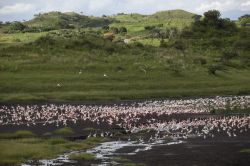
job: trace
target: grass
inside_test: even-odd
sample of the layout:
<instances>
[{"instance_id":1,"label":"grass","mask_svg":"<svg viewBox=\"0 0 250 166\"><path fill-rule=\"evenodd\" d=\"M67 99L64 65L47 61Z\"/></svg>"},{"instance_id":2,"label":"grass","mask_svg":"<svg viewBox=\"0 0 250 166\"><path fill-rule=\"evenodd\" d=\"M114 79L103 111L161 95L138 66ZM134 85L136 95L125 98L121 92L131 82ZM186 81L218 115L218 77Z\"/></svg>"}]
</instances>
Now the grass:
<instances>
[{"instance_id":1,"label":"grass","mask_svg":"<svg viewBox=\"0 0 250 166\"><path fill-rule=\"evenodd\" d=\"M103 141L102 138L93 138L95 139L90 138L82 141L76 141L72 142L61 138L52 138L48 139L34 138L20 138L18 139L0 139L0 165L6 166L9 165L18 165L27 161L30 160L46 159L53 158L60 154L70 150L83 150L91 148L99 143ZM85 157L86 159L90 159L92 157L86 155Z\"/></svg>"},{"instance_id":2,"label":"grass","mask_svg":"<svg viewBox=\"0 0 250 166\"><path fill-rule=\"evenodd\" d=\"M58 135L65 136L73 135L74 133L74 132L71 128L67 127L63 127L65 128L58 129L54 131L54 134Z\"/></svg>"},{"instance_id":3,"label":"grass","mask_svg":"<svg viewBox=\"0 0 250 166\"><path fill-rule=\"evenodd\" d=\"M0 133L0 139L11 139L26 138L32 138L37 136L33 133L33 132L25 130L19 130L13 133Z\"/></svg>"},{"instance_id":4,"label":"grass","mask_svg":"<svg viewBox=\"0 0 250 166\"><path fill-rule=\"evenodd\" d=\"M174 24L177 24L178 20L183 23L180 18L191 21L193 14L178 10L169 12L160 12L154 15L144 16L136 14L128 15L120 15L112 17L112 20L116 18L121 21L110 24L110 27L126 25L129 32L127 36L135 37L139 40L128 45L104 40L102 34L98 34L100 29L89 29L60 30L43 33L28 33L2 34L7 38L0 46L0 102L20 102L63 101L124 100L145 99L175 97L212 96L219 95L241 95L250 94L250 88L249 84L250 80L249 74L250 60L247 42L240 45L247 48L244 49L237 49L233 47L235 39L240 41L239 36L227 37L223 37L223 40L199 39L182 39L170 40L166 39L161 48L160 46L160 39L147 38L143 37L149 33L144 30L145 25L164 23L164 19L175 19ZM237 51L239 56L226 62L221 61L224 49L233 50ZM223 69L209 73L209 69L214 66L219 66L223 63ZM221 41L224 46L218 47L210 43L213 41ZM20 38L20 42L8 43L14 38ZM52 13L51 17L57 17L61 13ZM149 21L140 22L141 17ZM73 15L68 12L67 17ZM127 37L117 34L123 38ZM249 28L244 30L248 32ZM162 28L166 28L164 24Z\"/></svg>"},{"instance_id":5,"label":"grass","mask_svg":"<svg viewBox=\"0 0 250 166\"><path fill-rule=\"evenodd\" d=\"M5 34L1 34L0 37L0 44L7 43L12 43L31 42L37 39L42 36L44 36L48 33L46 32L42 32L38 33L21 33Z\"/></svg>"},{"instance_id":6,"label":"grass","mask_svg":"<svg viewBox=\"0 0 250 166\"><path fill-rule=\"evenodd\" d=\"M243 149L239 152L244 153L250 153L250 149Z\"/></svg>"}]
</instances>

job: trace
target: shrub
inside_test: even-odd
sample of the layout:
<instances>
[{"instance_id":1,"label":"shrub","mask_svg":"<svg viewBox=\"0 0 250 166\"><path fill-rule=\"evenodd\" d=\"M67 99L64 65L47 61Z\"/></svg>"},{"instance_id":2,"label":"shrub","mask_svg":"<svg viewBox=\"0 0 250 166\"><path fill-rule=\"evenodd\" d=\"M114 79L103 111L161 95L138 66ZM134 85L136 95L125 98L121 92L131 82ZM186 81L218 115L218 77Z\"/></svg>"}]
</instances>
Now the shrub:
<instances>
[{"instance_id":1,"label":"shrub","mask_svg":"<svg viewBox=\"0 0 250 166\"><path fill-rule=\"evenodd\" d=\"M113 34L118 34L119 33L119 29L116 27L112 27L111 30Z\"/></svg>"},{"instance_id":2,"label":"shrub","mask_svg":"<svg viewBox=\"0 0 250 166\"><path fill-rule=\"evenodd\" d=\"M250 50L250 40L246 39L241 39L236 41L235 41L233 45L234 48L237 49L246 50Z\"/></svg>"},{"instance_id":3,"label":"shrub","mask_svg":"<svg viewBox=\"0 0 250 166\"><path fill-rule=\"evenodd\" d=\"M17 138L29 138L37 136L32 132L27 130L18 130L20 131L16 131L13 136Z\"/></svg>"},{"instance_id":4,"label":"shrub","mask_svg":"<svg viewBox=\"0 0 250 166\"><path fill-rule=\"evenodd\" d=\"M15 22L11 24L10 29L13 30L21 31L25 29L26 27L23 23L19 22Z\"/></svg>"},{"instance_id":5,"label":"shrub","mask_svg":"<svg viewBox=\"0 0 250 166\"><path fill-rule=\"evenodd\" d=\"M54 131L55 134L65 136L74 134L74 132L71 128L67 127L63 127L65 128L58 129Z\"/></svg>"},{"instance_id":6,"label":"shrub","mask_svg":"<svg viewBox=\"0 0 250 166\"><path fill-rule=\"evenodd\" d=\"M215 46L213 47L220 48L221 47L223 43L221 39L216 37L212 37L209 43L211 44L209 45Z\"/></svg>"},{"instance_id":7,"label":"shrub","mask_svg":"<svg viewBox=\"0 0 250 166\"><path fill-rule=\"evenodd\" d=\"M106 25L102 27L102 29L108 31L110 29L109 26Z\"/></svg>"},{"instance_id":8,"label":"shrub","mask_svg":"<svg viewBox=\"0 0 250 166\"><path fill-rule=\"evenodd\" d=\"M156 28L155 26L145 26L144 29L147 30L152 30Z\"/></svg>"},{"instance_id":9,"label":"shrub","mask_svg":"<svg viewBox=\"0 0 250 166\"><path fill-rule=\"evenodd\" d=\"M21 131L18 131L14 133L1 133L0 135L0 139L10 139L25 138L31 138L37 136L31 132L27 131L19 130Z\"/></svg>"},{"instance_id":10,"label":"shrub","mask_svg":"<svg viewBox=\"0 0 250 166\"><path fill-rule=\"evenodd\" d=\"M176 41L175 41L173 45L174 47L175 48L179 50L180 50L184 51L186 47L184 42L182 40L178 40Z\"/></svg>"},{"instance_id":11,"label":"shrub","mask_svg":"<svg viewBox=\"0 0 250 166\"><path fill-rule=\"evenodd\" d=\"M224 70L224 66L220 64L216 64L218 65L212 65L208 67L208 73L212 75L216 75L216 71L220 71Z\"/></svg>"},{"instance_id":12,"label":"shrub","mask_svg":"<svg viewBox=\"0 0 250 166\"><path fill-rule=\"evenodd\" d=\"M193 60L195 64L199 64L203 65L207 64L207 60L203 58L197 58Z\"/></svg>"},{"instance_id":13,"label":"shrub","mask_svg":"<svg viewBox=\"0 0 250 166\"><path fill-rule=\"evenodd\" d=\"M225 50L227 51L223 51L223 53L221 59L222 62L226 62L234 58L239 56L240 55L236 52L231 50Z\"/></svg>"},{"instance_id":14,"label":"shrub","mask_svg":"<svg viewBox=\"0 0 250 166\"><path fill-rule=\"evenodd\" d=\"M127 33L127 29L124 27L120 27L119 29L119 33Z\"/></svg>"},{"instance_id":15,"label":"shrub","mask_svg":"<svg viewBox=\"0 0 250 166\"><path fill-rule=\"evenodd\" d=\"M37 45L54 45L55 43L55 39L53 39L53 37L46 35L47 36L43 36L36 40L35 43Z\"/></svg>"}]
</instances>

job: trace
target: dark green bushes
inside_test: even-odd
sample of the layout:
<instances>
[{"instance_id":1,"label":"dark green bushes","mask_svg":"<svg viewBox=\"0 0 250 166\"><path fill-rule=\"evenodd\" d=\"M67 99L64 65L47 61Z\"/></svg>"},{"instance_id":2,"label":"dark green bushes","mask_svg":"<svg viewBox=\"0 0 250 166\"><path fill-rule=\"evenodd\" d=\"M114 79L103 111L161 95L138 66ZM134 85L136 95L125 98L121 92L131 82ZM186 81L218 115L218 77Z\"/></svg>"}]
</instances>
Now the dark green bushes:
<instances>
[{"instance_id":1,"label":"dark green bushes","mask_svg":"<svg viewBox=\"0 0 250 166\"><path fill-rule=\"evenodd\" d=\"M221 64L215 64L217 65L212 65L208 67L208 73L212 75L216 75L216 72L219 71L224 71L225 69L225 67Z\"/></svg>"},{"instance_id":2,"label":"dark green bushes","mask_svg":"<svg viewBox=\"0 0 250 166\"><path fill-rule=\"evenodd\" d=\"M224 19L220 18L220 12L216 10L211 10L209 11L204 13L204 19L195 21L191 26L190 28L187 28L183 31L181 36L188 38L204 38L219 37L232 36L237 33L238 29L235 23L231 21L228 19Z\"/></svg>"},{"instance_id":3,"label":"dark green bushes","mask_svg":"<svg viewBox=\"0 0 250 166\"><path fill-rule=\"evenodd\" d=\"M15 22L10 25L10 30L19 31L21 31L25 29L26 27L23 23L19 22Z\"/></svg>"},{"instance_id":4,"label":"dark green bushes","mask_svg":"<svg viewBox=\"0 0 250 166\"><path fill-rule=\"evenodd\" d=\"M241 40L237 40L233 43L233 47L236 49L241 50L250 50L250 40L248 39L239 39Z\"/></svg>"}]
</instances>

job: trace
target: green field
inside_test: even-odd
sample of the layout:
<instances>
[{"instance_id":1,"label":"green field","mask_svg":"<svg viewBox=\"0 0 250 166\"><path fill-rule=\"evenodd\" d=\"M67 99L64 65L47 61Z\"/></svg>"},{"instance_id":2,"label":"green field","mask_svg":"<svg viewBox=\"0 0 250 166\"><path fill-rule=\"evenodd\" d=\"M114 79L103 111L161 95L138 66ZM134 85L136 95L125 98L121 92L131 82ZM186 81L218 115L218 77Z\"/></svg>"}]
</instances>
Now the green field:
<instances>
[{"instance_id":1,"label":"green field","mask_svg":"<svg viewBox=\"0 0 250 166\"><path fill-rule=\"evenodd\" d=\"M192 24L194 14L178 11L161 12L148 16L136 14L122 14L106 18L112 20L117 20L109 24L110 27L116 26L118 27L125 26L128 30L127 34L114 34L115 39L112 41L102 38L106 32L100 26L90 27L79 27L71 29L55 30L40 32L28 32L12 31L0 34L0 102L30 101L70 101L103 100L121 100L144 99L174 97L210 96L219 95L241 95L250 93L250 62L249 41L246 36L250 34L249 28L240 28L231 35L226 35L228 30L210 29L201 37L197 38L198 32L193 35L195 38L182 37L184 30L179 30L174 39L154 37L148 37L154 35L155 31L146 30L145 25L153 26L162 23L163 26L156 30L162 31L167 28L176 27L180 29ZM45 15L24 24L35 26L40 18L41 24L38 26L48 25L41 20ZM137 38L128 44L123 43L123 38ZM68 13L66 18L72 23L70 15L77 16ZM80 23L85 23L81 16ZM55 13L52 13L53 19L55 19ZM140 19L148 20L142 23ZM167 20L172 20L170 26ZM213 32L214 36L208 37ZM217 37L217 33L222 36Z\"/></svg>"},{"instance_id":2,"label":"green field","mask_svg":"<svg viewBox=\"0 0 250 166\"><path fill-rule=\"evenodd\" d=\"M3 166L19 165L30 160L49 159L55 158L60 154L68 152L74 150L74 151L90 149L105 140L104 138L94 137L89 138L84 140L72 141L67 140L62 137L59 138L54 136L50 138L38 137L33 133L29 131L17 131L14 133L0 133L0 149L1 147L0 156L1 160L0 161L0 165ZM85 154L84 158L85 157L91 157ZM63 133L62 136L66 136ZM60 130L65 130L64 128Z\"/></svg>"}]
</instances>

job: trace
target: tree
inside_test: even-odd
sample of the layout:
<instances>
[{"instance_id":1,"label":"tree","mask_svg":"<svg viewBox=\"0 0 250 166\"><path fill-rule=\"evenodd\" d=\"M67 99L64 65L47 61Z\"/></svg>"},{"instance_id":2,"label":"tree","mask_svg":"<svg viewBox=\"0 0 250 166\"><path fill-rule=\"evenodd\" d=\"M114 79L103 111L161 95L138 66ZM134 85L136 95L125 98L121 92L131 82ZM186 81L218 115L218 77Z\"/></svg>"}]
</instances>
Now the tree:
<instances>
[{"instance_id":1,"label":"tree","mask_svg":"<svg viewBox=\"0 0 250 166\"><path fill-rule=\"evenodd\" d=\"M13 30L17 30L21 31L25 29L26 27L23 23L19 22L15 22L11 24L10 29Z\"/></svg>"},{"instance_id":2,"label":"tree","mask_svg":"<svg viewBox=\"0 0 250 166\"><path fill-rule=\"evenodd\" d=\"M199 20L203 17L200 15L195 15L191 18L193 18L195 22L201 21Z\"/></svg>"},{"instance_id":3,"label":"tree","mask_svg":"<svg viewBox=\"0 0 250 166\"><path fill-rule=\"evenodd\" d=\"M221 15L219 11L217 10L210 10L204 13L204 21L208 23L216 23L219 19Z\"/></svg>"},{"instance_id":4,"label":"tree","mask_svg":"<svg viewBox=\"0 0 250 166\"><path fill-rule=\"evenodd\" d=\"M245 14L247 15L244 15L240 17L239 16L239 20L246 18L250 18L250 14Z\"/></svg>"},{"instance_id":5,"label":"tree","mask_svg":"<svg viewBox=\"0 0 250 166\"><path fill-rule=\"evenodd\" d=\"M227 19L220 18L221 15L219 11L217 10L210 10L204 13L204 19L198 20L192 23L190 30L188 29L186 29L183 31L181 36L199 38L206 38L227 36L231 36L237 32L238 30L237 26L236 26L235 22L231 21L232 20L225 18Z\"/></svg>"},{"instance_id":6,"label":"tree","mask_svg":"<svg viewBox=\"0 0 250 166\"><path fill-rule=\"evenodd\" d=\"M239 19L241 26L248 26L246 25L250 24L250 15L248 14L241 16Z\"/></svg>"}]
</instances>

